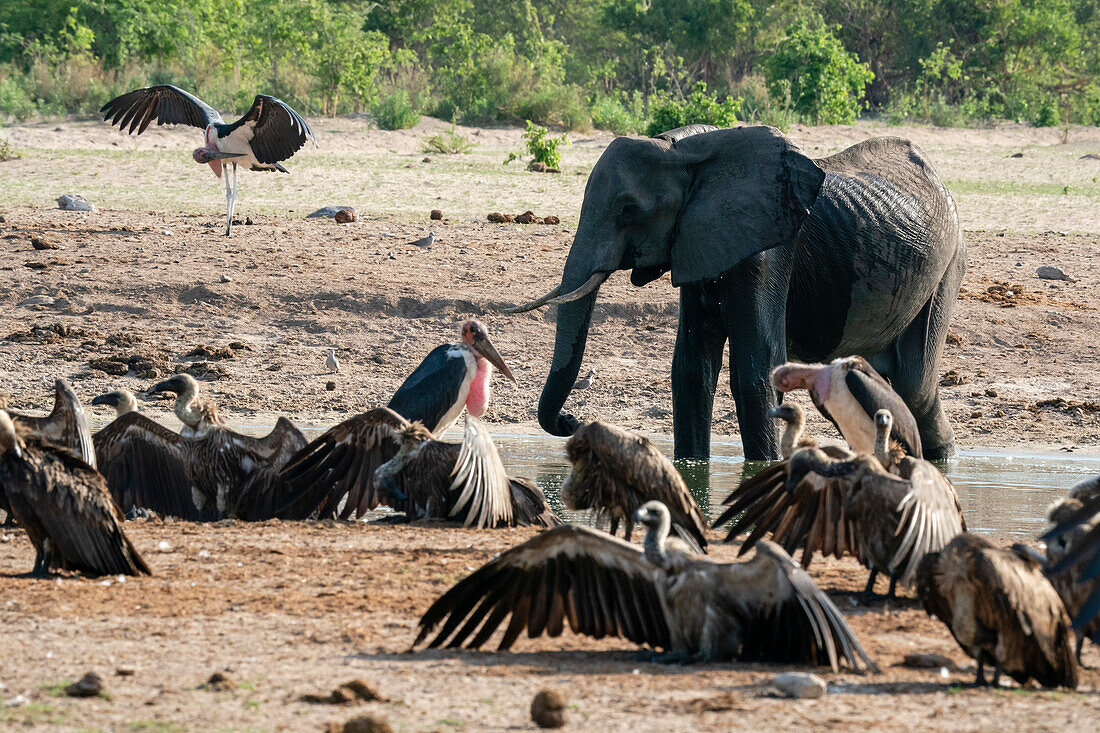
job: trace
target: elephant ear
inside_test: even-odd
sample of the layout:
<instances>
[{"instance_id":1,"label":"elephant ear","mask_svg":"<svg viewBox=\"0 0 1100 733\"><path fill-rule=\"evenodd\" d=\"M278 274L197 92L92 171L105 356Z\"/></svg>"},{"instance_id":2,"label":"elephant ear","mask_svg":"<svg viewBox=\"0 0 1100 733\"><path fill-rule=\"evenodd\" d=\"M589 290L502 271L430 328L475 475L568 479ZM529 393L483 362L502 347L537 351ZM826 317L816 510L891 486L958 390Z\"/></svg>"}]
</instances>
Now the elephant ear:
<instances>
[{"instance_id":1,"label":"elephant ear","mask_svg":"<svg viewBox=\"0 0 1100 733\"><path fill-rule=\"evenodd\" d=\"M753 255L791 241L797 233L814 202L825 179L824 171L772 127L745 127L719 130L682 139L673 146L694 176L681 211L678 232L672 248L672 281L674 286L717 279Z\"/></svg>"}]
</instances>

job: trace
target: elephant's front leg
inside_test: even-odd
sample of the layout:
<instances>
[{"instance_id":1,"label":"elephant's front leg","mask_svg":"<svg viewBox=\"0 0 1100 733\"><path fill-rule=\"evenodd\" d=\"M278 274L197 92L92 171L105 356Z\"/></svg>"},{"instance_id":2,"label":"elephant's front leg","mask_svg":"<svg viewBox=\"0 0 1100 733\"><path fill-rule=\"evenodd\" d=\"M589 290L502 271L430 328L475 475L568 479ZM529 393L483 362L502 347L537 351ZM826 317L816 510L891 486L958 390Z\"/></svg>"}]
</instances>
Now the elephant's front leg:
<instances>
[{"instance_id":1,"label":"elephant's front leg","mask_svg":"<svg viewBox=\"0 0 1100 733\"><path fill-rule=\"evenodd\" d=\"M774 460L780 458L780 444L778 426L766 414L768 409L778 404L778 395L770 383L770 373L774 367L786 361L786 282L782 269L773 262L764 263L765 254L757 256L711 286L722 300L722 313L729 340L731 393L735 401L739 427L746 460Z\"/></svg>"},{"instance_id":2,"label":"elephant's front leg","mask_svg":"<svg viewBox=\"0 0 1100 733\"><path fill-rule=\"evenodd\" d=\"M673 401L674 453L676 458L709 458L713 401L722 364L722 353L726 338L717 302L709 299L701 285L686 285L680 288L680 305L679 324L671 372Z\"/></svg>"}]
</instances>

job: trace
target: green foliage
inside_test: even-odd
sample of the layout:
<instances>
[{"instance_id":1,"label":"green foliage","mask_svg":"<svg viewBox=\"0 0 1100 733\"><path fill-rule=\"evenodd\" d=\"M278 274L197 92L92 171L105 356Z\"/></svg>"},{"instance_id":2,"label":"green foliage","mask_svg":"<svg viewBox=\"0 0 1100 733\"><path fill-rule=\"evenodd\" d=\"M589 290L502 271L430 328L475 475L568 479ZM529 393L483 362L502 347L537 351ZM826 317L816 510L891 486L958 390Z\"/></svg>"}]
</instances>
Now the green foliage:
<instances>
[{"instance_id":1,"label":"green foliage","mask_svg":"<svg viewBox=\"0 0 1100 733\"><path fill-rule=\"evenodd\" d=\"M21 158L22 154L15 148L9 140L5 139L0 139L0 162L4 162L15 159Z\"/></svg>"},{"instance_id":2,"label":"green foliage","mask_svg":"<svg viewBox=\"0 0 1100 733\"><path fill-rule=\"evenodd\" d=\"M409 120L409 107L447 119L479 123L531 121L574 129L593 124L622 134L657 129L704 110L691 110L697 82L705 83L708 100L754 122L777 123L850 121L867 108L893 119L916 119L955 124L998 118L1060 125L1100 123L1100 0L489 0L93 0L3 0L0 4L0 120L17 120L42 115L94 113L109 96L152 83L174 83L194 91L221 110L246 108L256 91L275 94L306 114L341 114L374 109Z\"/></svg>"},{"instance_id":3,"label":"green foliage","mask_svg":"<svg viewBox=\"0 0 1100 733\"><path fill-rule=\"evenodd\" d=\"M708 94L706 82L698 82L686 98L679 99L669 94L659 95L650 110L650 120L646 128L646 135L653 136L672 129L691 124L707 124L719 127L730 127L738 122L737 116L742 99L729 97L720 102L715 94Z\"/></svg>"},{"instance_id":4,"label":"green foliage","mask_svg":"<svg viewBox=\"0 0 1100 733\"><path fill-rule=\"evenodd\" d=\"M568 136L564 134L559 137L551 137L547 128L536 125L530 120L526 120L526 129L523 136L527 153L532 156L534 162L544 164L547 168L560 169L562 156L560 149L562 144L571 145ZM503 163L507 164L519 158L521 154L511 153Z\"/></svg>"},{"instance_id":5,"label":"green foliage","mask_svg":"<svg viewBox=\"0 0 1100 733\"><path fill-rule=\"evenodd\" d=\"M789 95L791 107L801 115L817 123L840 124L853 122L861 109L867 86L874 78L874 74L866 64L860 63L857 57L846 50L841 42L827 26L790 25L774 51L764 62L764 69L770 95Z\"/></svg>"},{"instance_id":6,"label":"green foliage","mask_svg":"<svg viewBox=\"0 0 1100 733\"><path fill-rule=\"evenodd\" d=\"M456 132L453 124L451 130L447 132L434 134L424 140L421 147L421 151L427 153L454 154L465 154L471 151L475 144L466 137Z\"/></svg>"},{"instance_id":7,"label":"green foliage","mask_svg":"<svg viewBox=\"0 0 1100 733\"><path fill-rule=\"evenodd\" d=\"M371 110L375 123L380 129L389 130L407 129L416 125L420 120L420 113L412 102L409 92L403 89L398 89L381 99L373 105Z\"/></svg>"}]
</instances>

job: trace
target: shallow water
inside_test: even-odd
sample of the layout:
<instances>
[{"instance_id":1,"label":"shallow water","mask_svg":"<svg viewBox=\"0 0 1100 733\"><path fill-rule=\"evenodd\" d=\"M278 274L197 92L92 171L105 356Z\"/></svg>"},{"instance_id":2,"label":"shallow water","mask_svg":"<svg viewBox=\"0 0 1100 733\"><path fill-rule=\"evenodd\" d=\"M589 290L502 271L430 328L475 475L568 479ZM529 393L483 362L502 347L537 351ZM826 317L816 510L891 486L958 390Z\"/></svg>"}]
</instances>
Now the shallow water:
<instances>
[{"instance_id":1,"label":"shallow water","mask_svg":"<svg viewBox=\"0 0 1100 733\"><path fill-rule=\"evenodd\" d=\"M1045 511L1052 501L1065 495L1070 487L1081 480L1100 474L1100 458L1076 457L1068 454L1026 455L1014 456L968 449L957 459L939 465L957 488L969 529L994 536L1021 539L1036 537L1045 530ZM509 474L533 478L543 490L552 508L564 519L592 524L594 518L587 512L578 513L564 509L559 499L560 487L570 467L564 452L565 439L547 436L499 434L493 436ZM721 514L721 502L739 483L746 467L752 472L764 463L745 464L739 443L713 442L711 461L676 461L677 465L705 515L711 519ZM672 440L655 439L654 443L668 456L673 452ZM450 441L460 442L461 434L453 430L444 437ZM321 433L317 431L306 431L310 440Z\"/></svg>"}]
</instances>

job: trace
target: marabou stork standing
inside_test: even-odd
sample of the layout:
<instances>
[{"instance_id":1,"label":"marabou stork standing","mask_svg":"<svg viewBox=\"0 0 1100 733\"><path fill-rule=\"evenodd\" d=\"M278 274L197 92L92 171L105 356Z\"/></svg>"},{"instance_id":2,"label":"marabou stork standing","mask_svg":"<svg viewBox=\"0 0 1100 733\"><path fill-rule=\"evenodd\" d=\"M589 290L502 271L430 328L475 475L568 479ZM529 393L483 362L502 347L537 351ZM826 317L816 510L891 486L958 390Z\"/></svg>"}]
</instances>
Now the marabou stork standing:
<instances>
[{"instance_id":1,"label":"marabou stork standing","mask_svg":"<svg viewBox=\"0 0 1100 733\"><path fill-rule=\"evenodd\" d=\"M331 428L296 454L280 472L286 488L281 517L285 519L305 518L319 509L323 517L332 515L341 501L347 497L341 517L357 516L376 507L381 499L375 484L375 470L396 456L400 446L399 433L405 427L394 416L423 425L432 436L439 437L450 427L465 409L475 418L484 415L490 399L491 374L494 367L512 381L517 381L489 339L486 327L479 320L468 320L462 326L460 343L441 345L432 350L398 389L387 405L388 410L376 409L358 414Z\"/></svg>"},{"instance_id":2,"label":"marabou stork standing","mask_svg":"<svg viewBox=\"0 0 1100 733\"><path fill-rule=\"evenodd\" d=\"M316 137L306 121L286 103L268 95L256 95L252 106L244 116L232 124L225 123L217 111L190 93L171 85L160 85L135 90L110 100L100 110L106 120L131 134L144 132L153 120L159 125L184 124L204 129L205 145L192 153L196 162L209 165L218 177L222 177L223 167L232 165L232 182L228 170L225 177L227 202L226 236L230 234L232 219L237 197L237 169L239 164L250 170L288 172L279 162L289 158L311 139L316 146Z\"/></svg>"},{"instance_id":3,"label":"marabou stork standing","mask_svg":"<svg viewBox=\"0 0 1100 733\"><path fill-rule=\"evenodd\" d=\"M903 400L883 377L862 357L852 356L836 359L828 364L805 364L790 362L777 367L771 374L771 382L774 388L783 393L806 388L819 412L836 426L853 452L874 454L876 430L875 415L881 409L889 410L894 419L890 439L909 455L922 459L921 441L915 419Z\"/></svg>"}]
</instances>

